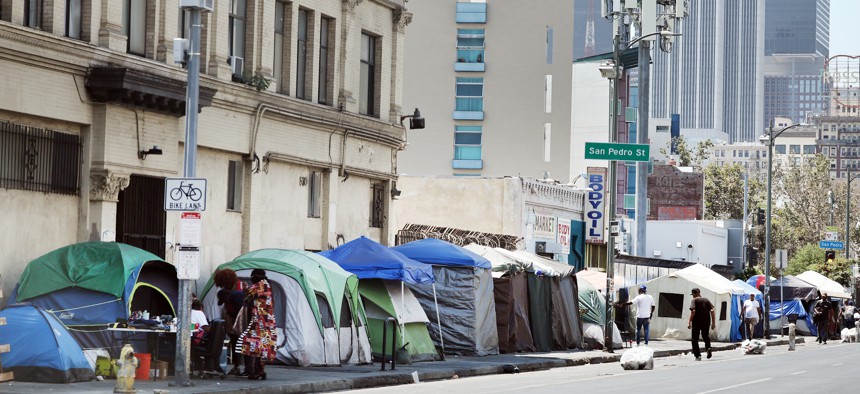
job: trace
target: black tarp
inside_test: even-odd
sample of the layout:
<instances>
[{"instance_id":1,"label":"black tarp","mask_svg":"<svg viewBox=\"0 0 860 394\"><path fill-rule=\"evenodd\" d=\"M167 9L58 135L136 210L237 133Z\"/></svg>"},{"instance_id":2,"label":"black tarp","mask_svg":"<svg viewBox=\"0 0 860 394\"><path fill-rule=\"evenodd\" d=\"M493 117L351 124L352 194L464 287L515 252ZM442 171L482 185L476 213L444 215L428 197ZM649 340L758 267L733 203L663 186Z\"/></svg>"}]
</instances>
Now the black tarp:
<instances>
[{"instance_id":1,"label":"black tarp","mask_svg":"<svg viewBox=\"0 0 860 394\"><path fill-rule=\"evenodd\" d=\"M536 351L530 327L530 318L528 290L526 275L524 272L516 272L494 279L494 294L496 309L497 328L499 341L499 350L503 353L530 352Z\"/></svg>"}]
</instances>

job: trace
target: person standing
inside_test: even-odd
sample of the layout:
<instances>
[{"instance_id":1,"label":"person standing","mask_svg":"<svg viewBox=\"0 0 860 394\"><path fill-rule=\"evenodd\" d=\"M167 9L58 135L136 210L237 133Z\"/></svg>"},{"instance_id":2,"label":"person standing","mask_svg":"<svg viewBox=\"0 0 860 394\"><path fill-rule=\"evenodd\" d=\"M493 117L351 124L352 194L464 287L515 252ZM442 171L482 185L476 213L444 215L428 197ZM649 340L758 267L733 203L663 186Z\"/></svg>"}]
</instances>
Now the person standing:
<instances>
[{"instance_id":1,"label":"person standing","mask_svg":"<svg viewBox=\"0 0 860 394\"><path fill-rule=\"evenodd\" d=\"M813 321L816 326L818 336L817 340L819 344L826 344L827 342L829 332L828 328L830 319L830 313L831 305L828 297L826 293L821 293L818 301L813 309Z\"/></svg>"},{"instance_id":2,"label":"person standing","mask_svg":"<svg viewBox=\"0 0 860 394\"><path fill-rule=\"evenodd\" d=\"M688 324L688 329L692 329L691 335L692 348L696 361L701 361L701 354L699 346L699 336L702 335L704 340L708 359L712 358L712 352L709 335L709 329L715 329L715 314L713 304L706 298L701 296L700 288L693 288L691 294L693 298L690 305L690 316Z\"/></svg>"},{"instance_id":3,"label":"person standing","mask_svg":"<svg viewBox=\"0 0 860 394\"><path fill-rule=\"evenodd\" d=\"M646 347L649 343L649 333L650 321L653 315L655 308L655 303L653 297L647 293L647 288L645 285L641 285L638 291L638 295L631 300L624 303L621 305L629 305L633 304L637 306L636 335L637 346L640 345L641 339L640 332L644 327L644 340Z\"/></svg>"},{"instance_id":4,"label":"person standing","mask_svg":"<svg viewBox=\"0 0 860 394\"><path fill-rule=\"evenodd\" d=\"M249 327L241 334L242 353L245 357L245 371L248 375L248 379L255 380L266 380L266 374L264 369L266 362L274 360L277 337L272 292L264 270L260 269L254 269L251 274L252 284L248 290L244 305L249 309Z\"/></svg>"},{"instance_id":5,"label":"person standing","mask_svg":"<svg viewBox=\"0 0 860 394\"><path fill-rule=\"evenodd\" d=\"M747 339L753 339L755 327L762 318L763 312L760 303L755 298L754 294L750 292L748 300L744 301L743 306L743 318L744 326L747 330Z\"/></svg>"},{"instance_id":6,"label":"person standing","mask_svg":"<svg viewBox=\"0 0 860 394\"><path fill-rule=\"evenodd\" d=\"M238 277L234 270L230 269L220 269L215 272L213 276L214 285L222 289L217 293L219 306L224 305L224 312L222 315L226 322L227 330L230 341L229 349L231 349L233 367L227 374L239 376L247 376L247 372L240 372L239 368L243 363L243 358L241 350L237 351L237 345L242 346L238 340L241 333L241 329L235 329L235 323L239 316L240 312L244 314L242 309L246 286Z\"/></svg>"}]
</instances>

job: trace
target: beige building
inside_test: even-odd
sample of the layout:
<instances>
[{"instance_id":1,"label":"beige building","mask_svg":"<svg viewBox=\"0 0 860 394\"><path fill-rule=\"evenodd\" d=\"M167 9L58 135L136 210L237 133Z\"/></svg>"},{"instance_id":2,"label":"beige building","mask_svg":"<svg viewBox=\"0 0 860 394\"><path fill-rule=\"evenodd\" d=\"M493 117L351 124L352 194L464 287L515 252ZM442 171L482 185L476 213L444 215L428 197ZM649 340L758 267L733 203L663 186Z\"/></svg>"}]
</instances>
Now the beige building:
<instances>
[{"instance_id":1,"label":"beige building","mask_svg":"<svg viewBox=\"0 0 860 394\"><path fill-rule=\"evenodd\" d=\"M550 177L567 183L577 176L571 172L572 149L581 152L583 147L571 147L571 67L573 59L573 0L548 0L532 3L510 0L412 0L408 5L417 17L409 27L408 45L405 50L404 89L404 108L420 107L422 115L427 119L427 129L420 132L409 132L409 147L402 153L398 171L402 174L419 175L498 176L517 176L543 178L548 171ZM602 129L606 129L607 118L595 113ZM601 86L606 90L605 80Z\"/></svg>"},{"instance_id":2,"label":"beige building","mask_svg":"<svg viewBox=\"0 0 860 394\"><path fill-rule=\"evenodd\" d=\"M207 179L206 209L202 216L201 281L206 281L214 267L246 251L267 247L322 250L363 235L387 244L392 239L390 195L396 179L398 155L405 138L400 122L404 32L412 17L401 0L219 0L203 17L197 177ZM140 246L172 261L179 236L179 213L164 211L165 178L182 176L185 127L186 72L172 62L173 38L188 35L178 0L45 1L0 0L0 92L0 219L0 269L4 291L9 292L29 260L61 246L89 240L115 240ZM271 80L269 87L248 85L262 77Z\"/></svg>"}]
</instances>

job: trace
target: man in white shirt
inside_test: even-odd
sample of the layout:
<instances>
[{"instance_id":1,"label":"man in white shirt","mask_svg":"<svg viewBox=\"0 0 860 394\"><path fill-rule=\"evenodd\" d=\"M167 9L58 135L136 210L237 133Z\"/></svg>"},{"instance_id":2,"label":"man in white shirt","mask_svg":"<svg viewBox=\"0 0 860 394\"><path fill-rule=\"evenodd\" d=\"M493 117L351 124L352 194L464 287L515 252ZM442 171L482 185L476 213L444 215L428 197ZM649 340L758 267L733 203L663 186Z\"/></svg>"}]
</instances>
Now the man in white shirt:
<instances>
[{"instance_id":1,"label":"man in white shirt","mask_svg":"<svg viewBox=\"0 0 860 394\"><path fill-rule=\"evenodd\" d=\"M762 309L759 302L755 299L755 295L751 293L748 300L744 300L743 309L744 326L747 330L747 339L753 339L755 327L762 318Z\"/></svg>"},{"instance_id":2,"label":"man in white shirt","mask_svg":"<svg viewBox=\"0 0 860 394\"><path fill-rule=\"evenodd\" d=\"M631 300L622 304L625 305L636 305L637 309L636 330L637 347L641 341L640 331L644 328L644 341L647 346L649 342L649 332L650 320L655 309L655 303L653 297L650 295L646 294L647 289L645 285L640 285L638 292L639 294Z\"/></svg>"}]
</instances>

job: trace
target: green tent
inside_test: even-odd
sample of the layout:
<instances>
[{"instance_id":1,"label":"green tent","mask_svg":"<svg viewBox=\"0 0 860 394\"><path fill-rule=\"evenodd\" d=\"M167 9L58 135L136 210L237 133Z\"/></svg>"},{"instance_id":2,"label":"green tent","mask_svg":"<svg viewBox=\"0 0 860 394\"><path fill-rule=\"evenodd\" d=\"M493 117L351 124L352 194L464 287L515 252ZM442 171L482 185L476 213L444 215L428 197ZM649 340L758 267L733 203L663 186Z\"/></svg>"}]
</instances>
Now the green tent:
<instances>
[{"instance_id":1,"label":"green tent","mask_svg":"<svg viewBox=\"0 0 860 394\"><path fill-rule=\"evenodd\" d=\"M263 249L244 254L230 262L220 265L217 269L233 269L241 279L248 279L253 268L266 270L273 294L278 335L278 359L290 365L340 365L344 363L370 363L370 347L367 336L365 312L358 293L358 280L356 276L345 271L333 262L318 254L297 250ZM215 318L220 317L220 308L217 303L217 289L213 289L213 278L209 278L203 290L203 303L208 316Z\"/></svg>"},{"instance_id":2,"label":"green tent","mask_svg":"<svg viewBox=\"0 0 860 394\"><path fill-rule=\"evenodd\" d=\"M577 280L579 296L579 305L583 321L585 322L597 324L601 326L605 324L605 310L606 306L604 296L592 284L585 280Z\"/></svg>"},{"instance_id":3,"label":"green tent","mask_svg":"<svg viewBox=\"0 0 860 394\"><path fill-rule=\"evenodd\" d=\"M411 361L431 361L440 359L428 331L429 320L417 300L408 287L403 286L401 281L375 279L362 279L359 291L365 307L368 319L368 333L374 357L382 357L383 327L386 318L393 317L400 317L394 324L401 324L397 329L395 341L397 350L405 346ZM386 344L385 353L391 355L391 333L393 328L390 324L385 337Z\"/></svg>"}]
</instances>

